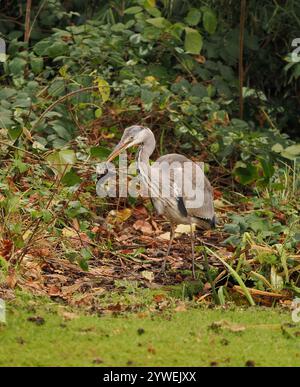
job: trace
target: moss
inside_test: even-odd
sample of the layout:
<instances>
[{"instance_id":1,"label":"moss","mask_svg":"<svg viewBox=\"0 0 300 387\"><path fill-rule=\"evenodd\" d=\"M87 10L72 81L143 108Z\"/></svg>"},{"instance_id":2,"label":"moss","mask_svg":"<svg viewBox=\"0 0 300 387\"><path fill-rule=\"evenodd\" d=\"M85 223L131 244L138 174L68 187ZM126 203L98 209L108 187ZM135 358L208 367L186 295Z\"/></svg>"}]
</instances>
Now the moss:
<instances>
[{"instance_id":1,"label":"moss","mask_svg":"<svg viewBox=\"0 0 300 387\"><path fill-rule=\"evenodd\" d=\"M172 310L164 317L145 313L114 317L106 316L85 315L77 311L70 312L64 307L42 301L24 300L8 305L7 324L0 326L1 343L0 350L0 366L124 366L128 365L135 366L251 366L300 366L300 339L296 329L290 326L291 320L290 314L279 310L255 308L226 310L220 309L189 309L181 312Z\"/></svg>"}]
</instances>

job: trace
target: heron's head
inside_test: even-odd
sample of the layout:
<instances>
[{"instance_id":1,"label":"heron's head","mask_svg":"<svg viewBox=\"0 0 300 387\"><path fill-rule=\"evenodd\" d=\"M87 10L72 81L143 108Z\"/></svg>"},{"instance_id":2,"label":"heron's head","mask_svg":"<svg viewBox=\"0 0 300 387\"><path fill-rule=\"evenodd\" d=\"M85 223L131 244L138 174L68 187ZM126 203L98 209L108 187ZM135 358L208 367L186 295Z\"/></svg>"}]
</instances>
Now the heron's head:
<instances>
[{"instance_id":1,"label":"heron's head","mask_svg":"<svg viewBox=\"0 0 300 387\"><path fill-rule=\"evenodd\" d=\"M107 160L107 163L111 161L116 157L123 151L133 146L137 146L137 145L145 143L145 141L150 137L148 136L153 136L153 134L150 129L147 128L142 126L136 125L126 128L120 141L109 156Z\"/></svg>"}]
</instances>

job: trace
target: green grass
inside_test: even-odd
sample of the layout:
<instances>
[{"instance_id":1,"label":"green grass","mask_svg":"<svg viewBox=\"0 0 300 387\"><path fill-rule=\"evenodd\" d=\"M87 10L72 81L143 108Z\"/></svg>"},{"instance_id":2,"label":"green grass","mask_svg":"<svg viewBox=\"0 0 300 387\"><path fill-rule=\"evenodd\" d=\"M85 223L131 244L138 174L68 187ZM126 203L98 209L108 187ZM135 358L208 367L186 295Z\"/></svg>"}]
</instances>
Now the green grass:
<instances>
[{"instance_id":1,"label":"green grass","mask_svg":"<svg viewBox=\"0 0 300 387\"><path fill-rule=\"evenodd\" d=\"M209 366L214 364L221 366L243 366L247 363L259 366L300 366L300 338L298 332L300 326L282 328L282 324L291 323L290 314L281 310L256 308L227 310L217 309L189 309L185 311L177 312L169 310L159 315L153 314L133 314L115 317L88 315L75 311L78 317L67 321L64 307L39 301L19 301L8 305L7 324L0 326L1 345L0 350L0 366L91 366L95 365L112 366ZM41 316L45 321L41 326L27 318ZM221 328L212 329L211 324L224 319L229 323L224 323Z\"/></svg>"}]
</instances>

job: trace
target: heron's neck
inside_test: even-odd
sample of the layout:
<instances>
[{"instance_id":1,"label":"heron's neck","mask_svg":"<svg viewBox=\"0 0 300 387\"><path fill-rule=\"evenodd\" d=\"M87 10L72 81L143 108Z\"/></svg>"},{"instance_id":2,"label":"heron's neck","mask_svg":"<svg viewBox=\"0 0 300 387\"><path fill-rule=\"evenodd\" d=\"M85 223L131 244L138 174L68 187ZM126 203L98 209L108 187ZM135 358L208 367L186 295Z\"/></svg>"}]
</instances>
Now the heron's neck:
<instances>
[{"instance_id":1,"label":"heron's neck","mask_svg":"<svg viewBox=\"0 0 300 387\"><path fill-rule=\"evenodd\" d=\"M144 145L141 145L138 150L137 158L137 162L138 168L143 167L149 166L149 159L151 154L147 153L145 150Z\"/></svg>"},{"instance_id":2,"label":"heron's neck","mask_svg":"<svg viewBox=\"0 0 300 387\"><path fill-rule=\"evenodd\" d=\"M139 169L149 167L149 159L153 152L155 148L155 139L153 134L149 129L149 135L142 144L139 148L137 158L137 165Z\"/></svg>"},{"instance_id":3,"label":"heron's neck","mask_svg":"<svg viewBox=\"0 0 300 387\"><path fill-rule=\"evenodd\" d=\"M140 182L141 182L140 188L141 195L145 197L147 196L151 196L152 193L151 188L151 169L149 159L155 148L155 139L153 134L149 129L149 134L142 144L139 148L137 156L137 171L141 178Z\"/></svg>"},{"instance_id":4,"label":"heron's neck","mask_svg":"<svg viewBox=\"0 0 300 387\"><path fill-rule=\"evenodd\" d=\"M142 178L142 179L146 184L149 180L150 168L150 164L149 159L155 148L155 139L153 134L149 129L149 135L138 149L137 160L137 168L138 172Z\"/></svg>"}]
</instances>

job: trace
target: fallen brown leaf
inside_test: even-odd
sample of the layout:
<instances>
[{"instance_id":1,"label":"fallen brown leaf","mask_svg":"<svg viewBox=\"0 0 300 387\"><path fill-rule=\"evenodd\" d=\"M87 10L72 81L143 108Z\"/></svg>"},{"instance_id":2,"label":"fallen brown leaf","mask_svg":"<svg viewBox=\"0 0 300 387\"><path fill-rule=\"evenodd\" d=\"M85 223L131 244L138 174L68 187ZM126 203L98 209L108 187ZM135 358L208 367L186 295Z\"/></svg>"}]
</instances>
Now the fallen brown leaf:
<instances>
[{"instance_id":1,"label":"fallen brown leaf","mask_svg":"<svg viewBox=\"0 0 300 387\"><path fill-rule=\"evenodd\" d=\"M151 234L153 233L153 229L151 224L148 222L144 220L140 219L141 220L138 220L133 224L133 228L136 230L140 231L144 234L152 235Z\"/></svg>"}]
</instances>

